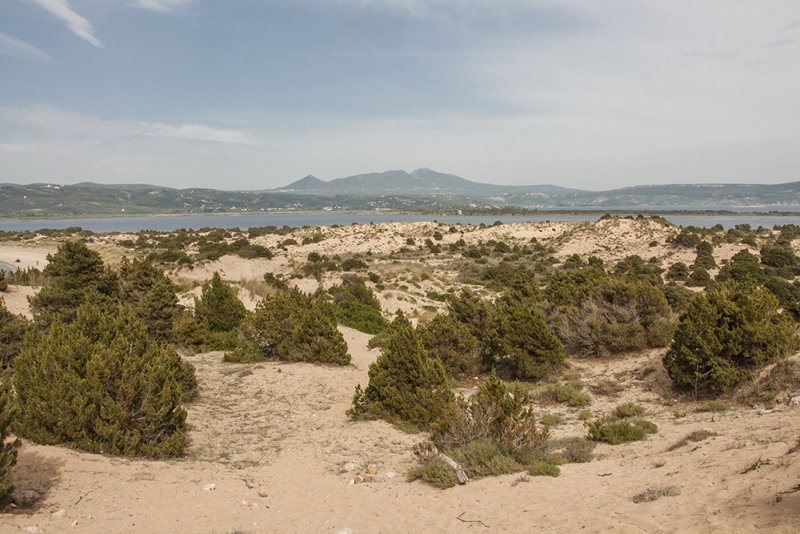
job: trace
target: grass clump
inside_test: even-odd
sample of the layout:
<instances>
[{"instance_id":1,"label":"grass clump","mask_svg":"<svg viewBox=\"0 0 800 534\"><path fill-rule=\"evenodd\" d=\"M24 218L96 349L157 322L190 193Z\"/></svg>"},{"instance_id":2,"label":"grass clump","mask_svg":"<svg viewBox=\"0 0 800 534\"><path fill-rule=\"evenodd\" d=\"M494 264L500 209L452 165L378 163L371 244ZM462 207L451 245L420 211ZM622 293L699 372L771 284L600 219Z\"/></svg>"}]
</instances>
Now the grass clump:
<instances>
[{"instance_id":1,"label":"grass clump","mask_svg":"<svg viewBox=\"0 0 800 534\"><path fill-rule=\"evenodd\" d=\"M604 442L613 445L617 445L622 443L642 440L649 434L657 432L657 428L655 424L643 419L636 419L632 421L622 420L615 420L612 418L604 417L595 420L587 424L588 430L588 438L594 441Z\"/></svg>"},{"instance_id":2,"label":"grass clump","mask_svg":"<svg viewBox=\"0 0 800 534\"><path fill-rule=\"evenodd\" d=\"M459 482L453 469L438 457L428 463L410 471L406 480L410 482L420 479L437 488L441 489L445 489L456 486Z\"/></svg>"},{"instance_id":3,"label":"grass clump","mask_svg":"<svg viewBox=\"0 0 800 534\"><path fill-rule=\"evenodd\" d=\"M711 400L707 400L701 403L697 410L700 412L722 412L727 411L731 408L730 404L725 401L721 399L713 399Z\"/></svg>"},{"instance_id":4,"label":"grass clump","mask_svg":"<svg viewBox=\"0 0 800 534\"><path fill-rule=\"evenodd\" d=\"M643 415L647 411L643 407L630 402L617 406L614 410L612 414L616 417L621 419L624 418L635 417Z\"/></svg>"},{"instance_id":5,"label":"grass clump","mask_svg":"<svg viewBox=\"0 0 800 534\"><path fill-rule=\"evenodd\" d=\"M680 495L681 491L679 487L675 486L655 486L649 488L643 492L636 495L632 499L634 503L652 502L662 497L671 497Z\"/></svg>"},{"instance_id":6,"label":"grass clump","mask_svg":"<svg viewBox=\"0 0 800 534\"><path fill-rule=\"evenodd\" d=\"M545 476L558 477L560 474L560 467L541 461L535 461L531 463L528 469L528 473L532 476Z\"/></svg>"},{"instance_id":7,"label":"grass clump","mask_svg":"<svg viewBox=\"0 0 800 534\"><path fill-rule=\"evenodd\" d=\"M559 453L563 458L566 463L586 463L591 462L594 457L593 452L596 445L593 441L582 437L570 437L559 440L558 445L562 447Z\"/></svg>"},{"instance_id":8,"label":"grass clump","mask_svg":"<svg viewBox=\"0 0 800 534\"><path fill-rule=\"evenodd\" d=\"M611 396L615 396L626 389L625 385L621 384L617 380L609 379L602 379L590 387L591 391L597 395Z\"/></svg>"},{"instance_id":9,"label":"grass clump","mask_svg":"<svg viewBox=\"0 0 800 534\"><path fill-rule=\"evenodd\" d=\"M683 438L679 441L672 445L666 450L673 451L684 446L685 446L691 442L699 442L718 435L717 433L712 431L703 429L704 430L695 431L689 434Z\"/></svg>"},{"instance_id":10,"label":"grass clump","mask_svg":"<svg viewBox=\"0 0 800 534\"><path fill-rule=\"evenodd\" d=\"M558 382L547 385L538 392L537 396L539 400L552 403L565 403L571 406L576 407L588 405L591 401L591 397L587 393L579 391L576 387L570 384L563 384Z\"/></svg>"},{"instance_id":11,"label":"grass clump","mask_svg":"<svg viewBox=\"0 0 800 534\"><path fill-rule=\"evenodd\" d=\"M539 422L543 425L547 427L551 427L556 426L565 422L565 418L555 415L549 414L545 414L540 417Z\"/></svg>"}]
</instances>

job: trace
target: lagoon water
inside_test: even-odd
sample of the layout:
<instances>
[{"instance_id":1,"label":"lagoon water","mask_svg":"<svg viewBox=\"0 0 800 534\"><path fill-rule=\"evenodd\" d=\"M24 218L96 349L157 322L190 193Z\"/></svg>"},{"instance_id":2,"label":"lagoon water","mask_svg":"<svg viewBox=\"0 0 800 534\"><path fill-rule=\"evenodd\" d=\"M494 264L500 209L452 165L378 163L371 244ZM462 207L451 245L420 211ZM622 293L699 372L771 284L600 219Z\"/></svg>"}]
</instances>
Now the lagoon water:
<instances>
[{"instance_id":1,"label":"lagoon water","mask_svg":"<svg viewBox=\"0 0 800 534\"><path fill-rule=\"evenodd\" d=\"M136 232L141 230L172 231L178 229L197 229L205 227L232 228L247 228L273 225L280 227L287 225L291 227L344 225L389 222L415 222L436 220L448 224L460 223L478 225L482 223L490 225L499 220L505 223L536 222L581 222L598 220L603 209L596 212L577 215L545 214L530 216L497 215L489 216L428 215L410 214L319 212L295 213L269 213L230 215L194 215L67 219L0 220L0 231L32 231L44 228L59 229L76 226L95 232ZM710 227L720 223L726 229L745 223L754 228L760 226L771 228L775 225L795 224L800 226L800 212L796 215L773 215L766 213L736 215L729 213L717 215L666 215L666 219L676 225L687 226Z\"/></svg>"}]
</instances>

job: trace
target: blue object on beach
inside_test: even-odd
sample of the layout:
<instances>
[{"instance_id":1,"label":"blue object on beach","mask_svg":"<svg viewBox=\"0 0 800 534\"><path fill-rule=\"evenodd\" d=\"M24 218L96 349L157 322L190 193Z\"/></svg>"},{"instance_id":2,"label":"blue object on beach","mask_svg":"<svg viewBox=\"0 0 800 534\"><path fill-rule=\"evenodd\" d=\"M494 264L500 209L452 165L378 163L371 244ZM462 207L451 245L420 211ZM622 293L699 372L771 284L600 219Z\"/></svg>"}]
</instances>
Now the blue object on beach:
<instances>
[{"instance_id":1,"label":"blue object on beach","mask_svg":"<svg viewBox=\"0 0 800 534\"><path fill-rule=\"evenodd\" d=\"M21 260L20 259L16 259L15 262L16 263L21 263Z\"/></svg>"}]
</instances>

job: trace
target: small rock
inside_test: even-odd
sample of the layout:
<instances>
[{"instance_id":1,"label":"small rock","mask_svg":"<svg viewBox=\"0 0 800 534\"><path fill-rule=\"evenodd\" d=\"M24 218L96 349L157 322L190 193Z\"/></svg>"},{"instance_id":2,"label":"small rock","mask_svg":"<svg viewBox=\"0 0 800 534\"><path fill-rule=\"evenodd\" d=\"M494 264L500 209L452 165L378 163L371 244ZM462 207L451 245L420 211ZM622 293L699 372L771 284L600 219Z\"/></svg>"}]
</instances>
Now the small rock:
<instances>
[{"instance_id":1,"label":"small rock","mask_svg":"<svg viewBox=\"0 0 800 534\"><path fill-rule=\"evenodd\" d=\"M800 396L793 396L795 397L791 397L789 401L789 406L795 406L800 405Z\"/></svg>"},{"instance_id":2,"label":"small rock","mask_svg":"<svg viewBox=\"0 0 800 534\"><path fill-rule=\"evenodd\" d=\"M201 488L205 491L210 491L215 489L215 484L213 483L209 483L211 484L207 484Z\"/></svg>"},{"instance_id":3,"label":"small rock","mask_svg":"<svg viewBox=\"0 0 800 534\"><path fill-rule=\"evenodd\" d=\"M28 526L30 527L25 527L23 530L27 532L36 533L40 532L39 531L39 529L35 526Z\"/></svg>"},{"instance_id":4,"label":"small rock","mask_svg":"<svg viewBox=\"0 0 800 534\"><path fill-rule=\"evenodd\" d=\"M348 528L344 528L335 532L334 534L354 534L352 529Z\"/></svg>"},{"instance_id":5,"label":"small rock","mask_svg":"<svg viewBox=\"0 0 800 534\"><path fill-rule=\"evenodd\" d=\"M58 511L51 514L51 517L56 518L60 518L66 516L67 512L65 509L62 509Z\"/></svg>"},{"instance_id":6,"label":"small rock","mask_svg":"<svg viewBox=\"0 0 800 534\"><path fill-rule=\"evenodd\" d=\"M247 500L242 500L241 503L242 505L247 506L249 504Z\"/></svg>"},{"instance_id":7,"label":"small rock","mask_svg":"<svg viewBox=\"0 0 800 534\"><path fill-rule=\"evenodd\" d=\"M770 409L770 410L763 409L758 413L761 415L765 415L773 413L774 410Z\"/></svg>"},{"instance_id":8,"label":"small rock","mask_svg":"<svg viewBox=\"0 0 800 534\"><path fill-rule=\"evenodd\" d=\"M331 408L331 406L329 405L325 405L321 407L320 406L320 410L324 411L326 410L330 410Z\"/></svg>"},{"instance_id":9,"label":"small rock","mask_svg":"<svg viewBox=\"0 0 800 534\"><path fill-rule=\"evenodd\" d=\"M360 476L356 476L353 478L353 482L356 484L358 484L364 482L364 478Z\"/></svg>"},{"instance_id":10,"label":"small rock","mask_svg":"<svg viewBox=\"0 0 800 534\"><path fill-rule=\"evenodd\" d=\"M341 472L349 472L361 470L361 466L355 462L351 460L343 461L339 466Z\"/></svg>"},{"instance_id":11,"label":"small rock","mask_svg":"<svg viewBox=\"0 0 800 534\"><path fill-rule=\"evenodd\" d=\"M375 481L373 476L369 475L366 475L364 478L364 482L370 483Z\"/></svg>"},{"instance_id":12,"label":"small rock","mask_svg":"<svg viewBox=\"0 0 800 534\"><path fill-rule=\"evenodd\" d=\"M373 475L378 473L378 467L375 465L371 464L367 466L366 473L369 474L373 474Z\"/></svg>"},{"instance_id":13,"label":"small rock","mask_svg":"<svg viewBox=\"0 0 800 534\"><path fill-rule=\"evenodd\" d=\"M353 485L355 483L354 479L350 479L347 484L349 485Z\"/></svg>"},{"instance_id":14,"label":"small rock","mask_svg":"<svg viewBox=\"0 0 800 534\"><path fill-rule=\"evenodd\" d=\"M74 527L78 525L78 521L76 520L71 523L72 528L73 527Z\"/></svg>"},{"instance_id":15,"label":"small rock","mask_svg":"<svg viewBox=\"0 0 800 534\"><path fill-rule=\"evenodd\" d=\"M390 479L396 476L396 473L392 471L388 471L385 475L384 474L385 478Z\"/></svg>"}]
</instances>

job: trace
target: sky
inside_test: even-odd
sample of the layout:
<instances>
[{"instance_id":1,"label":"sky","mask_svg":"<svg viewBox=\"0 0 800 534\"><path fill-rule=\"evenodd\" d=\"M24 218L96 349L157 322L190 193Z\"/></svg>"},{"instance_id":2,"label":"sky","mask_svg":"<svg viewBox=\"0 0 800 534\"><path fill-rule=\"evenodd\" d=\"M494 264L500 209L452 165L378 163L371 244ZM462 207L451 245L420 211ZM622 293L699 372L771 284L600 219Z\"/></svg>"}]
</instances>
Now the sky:
<instances>
[{"instance_id":1,"label":"sky","mask_svg":"<svg viewBox=\"0 0 800 534\"><path fill-rule=\"evenodd\" d=\"M0 4L0 183L146 183L179 188L258 189L281 187L310 174L324 180L365 173L425 167L479 182L514 185L552 184L595 191L644 184L697 183L780 183L800 180L800 7L798 0L382 0L3 0Z\"/></svg>"}]
</instances>

